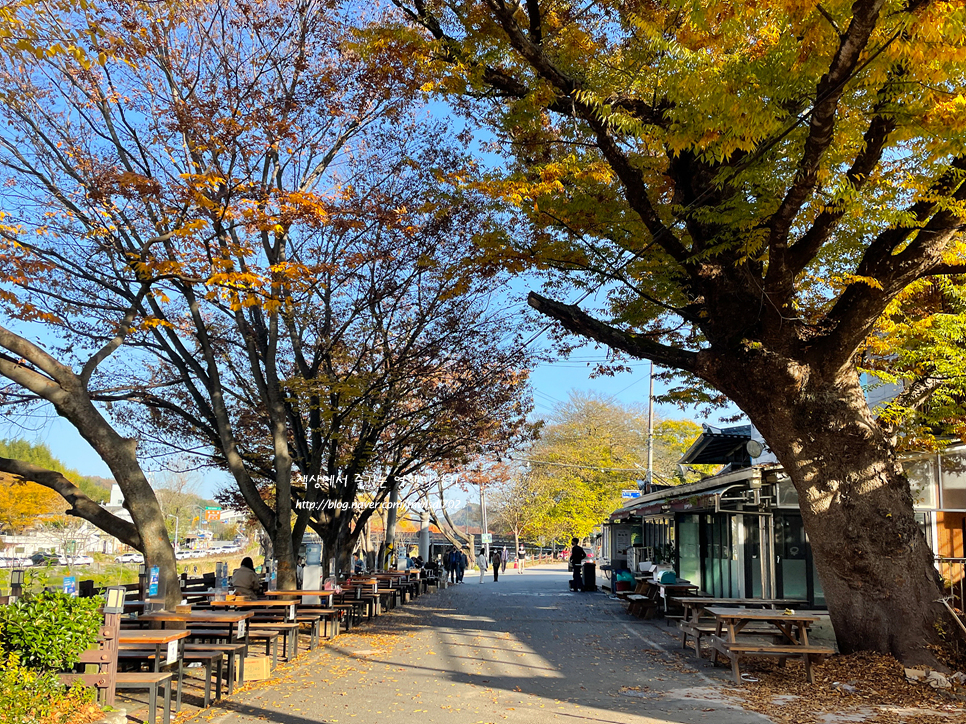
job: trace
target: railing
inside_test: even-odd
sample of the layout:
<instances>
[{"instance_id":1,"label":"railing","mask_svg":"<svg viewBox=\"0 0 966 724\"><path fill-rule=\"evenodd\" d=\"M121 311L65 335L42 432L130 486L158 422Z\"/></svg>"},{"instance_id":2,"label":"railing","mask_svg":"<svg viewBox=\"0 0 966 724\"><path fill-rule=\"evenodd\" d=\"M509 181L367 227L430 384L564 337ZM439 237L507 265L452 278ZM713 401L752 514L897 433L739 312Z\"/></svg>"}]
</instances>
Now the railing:
<instances>
[{"instance_id":1,"label":"railing","mask_svg":"<svg viewBox=\"0 0 966 724\"><path fill-rule=\"evenodd\" d=\"M951 599L950 604L959 611L961 618L966 610L966 558L958 558L936 557L936 566L942 578L945 595Z\"/></svg>"}]
</instances>

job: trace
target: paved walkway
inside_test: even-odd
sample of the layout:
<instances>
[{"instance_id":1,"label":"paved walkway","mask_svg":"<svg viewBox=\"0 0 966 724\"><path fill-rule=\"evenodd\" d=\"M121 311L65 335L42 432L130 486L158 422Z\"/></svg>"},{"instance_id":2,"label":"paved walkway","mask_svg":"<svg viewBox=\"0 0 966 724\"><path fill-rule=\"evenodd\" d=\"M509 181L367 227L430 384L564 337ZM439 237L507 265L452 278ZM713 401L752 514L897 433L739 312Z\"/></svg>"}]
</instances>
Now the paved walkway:
<instances>
[{"instance_id":1,"label":"paved walkway","mask_svg":"<svg viewBox=\"0 0 966 724\"><path fill-rule=\"evenodd\" d=\"M482 586L477 575L467 574L466 583L420 597L413 604L401 607L287 666L280 666L278 677L241 692L199 715L199 720L221 724L317 724L321 722L379 722L411 717L421 724L495 722L604 722L610 724L654 724L665 722L724 724L767 724L768 718L736 708L719 694L731 670L713 667L681 649L674 627L629 618L619 602L599 593L568 594L566 564L529 569L520 576L509 568L496 584L488 574Z\"/></svg>"}]
</instances>

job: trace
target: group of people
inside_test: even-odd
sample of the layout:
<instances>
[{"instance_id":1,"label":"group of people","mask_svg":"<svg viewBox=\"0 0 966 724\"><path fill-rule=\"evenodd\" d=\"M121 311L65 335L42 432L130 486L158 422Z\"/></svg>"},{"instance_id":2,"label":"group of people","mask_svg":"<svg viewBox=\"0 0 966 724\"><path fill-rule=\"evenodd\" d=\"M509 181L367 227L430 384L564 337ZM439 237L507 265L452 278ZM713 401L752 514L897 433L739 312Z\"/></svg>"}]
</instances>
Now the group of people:
<instances>
[{"instance_id":1,"label":"group of people","mask_svg":"<svg viewBox=\"0 0 966 724\"><path fill-rule=\"evenodd\" d=\"M462 584L465 571L468 566L468 560L466 554L454 546L450 546L443 555L443 566L450 583L458 584Z\"/></svg>"},{"instance_id":2,"label":"group of people","mask_svg":"<svg viewBox=\"0 0 966 724\"><path fill-rule=\"evenodd\" d=\"M450 546L442 556L442 565L450 583L459 584L464 582L465 571L469 566L469 562L465 553L454 546ZM475 560L476 565L480 572L480 584L484 579L485 573L492 568L494 581L498 581L499 574L505 570L510 557L505 546L502 550L494 548L488 558L484 548L481 548ZM518 556L517 573L523 573L523 556Z\"/></svg>"}]
</instances>

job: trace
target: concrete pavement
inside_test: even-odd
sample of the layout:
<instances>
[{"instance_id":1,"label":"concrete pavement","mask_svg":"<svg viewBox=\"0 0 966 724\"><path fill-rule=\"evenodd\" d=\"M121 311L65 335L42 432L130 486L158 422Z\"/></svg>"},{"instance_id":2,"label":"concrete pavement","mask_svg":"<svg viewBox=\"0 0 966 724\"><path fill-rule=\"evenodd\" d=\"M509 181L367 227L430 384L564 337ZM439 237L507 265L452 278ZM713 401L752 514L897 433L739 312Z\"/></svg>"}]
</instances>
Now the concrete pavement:
<instances>
[{"instance_id":1,"label":"concrete pavement","mask_svg":"<svg viewBox=\"0 0 966 724\"><path fill-rule=\"evenodd\" d=\"M727 667L715 669L681 648L675 629L662 622L645 622L628 617L620 603L600 593L568 593L566 564L528 569L522 576L509 569L496 584L489 573L481 586L478 575L468 572L464 584L419 597L415 602L383 615L367 627L340 636L325 647L281 668L278 677L241 692L199 715L199 720L223 724L317 724L321 722L377 722L413 717L422 724L494 722L591 722L631 724L687 723L768 724L769 718L738 708L720 694L731 672Z\"/></svg>"}]
</instances>

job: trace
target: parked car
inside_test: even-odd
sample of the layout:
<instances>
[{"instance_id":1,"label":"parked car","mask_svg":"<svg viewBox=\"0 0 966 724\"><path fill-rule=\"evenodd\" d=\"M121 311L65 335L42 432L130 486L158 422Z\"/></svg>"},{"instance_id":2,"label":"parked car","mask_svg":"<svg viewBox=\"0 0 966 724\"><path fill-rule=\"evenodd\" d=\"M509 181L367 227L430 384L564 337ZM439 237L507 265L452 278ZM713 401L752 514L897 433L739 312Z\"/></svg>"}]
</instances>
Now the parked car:
<instances>
[{"instance_id":1,"label":"parked car","mask_svg":"<svg viewBox=\"0 0 966 724\"><path fill-rule=\"evenodd\" d=\"M175 554L176 560L182 560L186 559L190 557L190 551L179 551Z\"/></svg>"},{"instance_id":2,"label":"parked car","mask_svg":"<svg viewBox=\"0 0 966 724\"><path fill-rule=\"evenodd\" d=\"M117 563L144 563L144 558L142 554L135 552L129 552L115 557L114 561Z\"/></svg>"},{"instance_id":3,"label":"parked car","mask_svg":"<svg viewBox=\"0 0 966 724\"><path fill-rule=\"evenodd\" d=\"M43 552L38 552L29 557L32 564L36 566L53 565L62 565L66 564L66 560L61 564L61 557L55 554Z\"/></svg>"},{"instance_id":4,"label":"parked car","mask_svg":"<svg viewBox=\"0 0 966 724\"><path fill-rule=\"evenodd\" d=\"M76 556L61 557L64 561L64 565L82 566L87 565L93 565L94 560L91 556L83 555L74 555Z\"/></svg>"},{"instance_id":5,"label":"parked car","mask_svg":"<svg viewBox=\"0 0 966 724\"><path fill-rule=\"evenodd\" d=\"M585 562L593 563L595 561L594 556L593 550L587 547L582 547L585 553L584 563ZM573 567L570 561L568 555L568 571L572 571Z\"/></svg>"}]
</instances>

